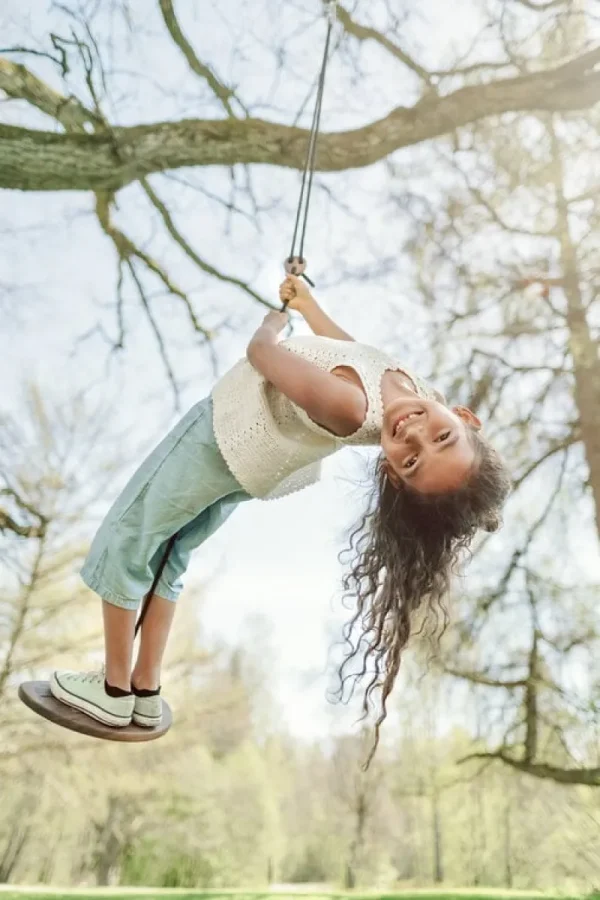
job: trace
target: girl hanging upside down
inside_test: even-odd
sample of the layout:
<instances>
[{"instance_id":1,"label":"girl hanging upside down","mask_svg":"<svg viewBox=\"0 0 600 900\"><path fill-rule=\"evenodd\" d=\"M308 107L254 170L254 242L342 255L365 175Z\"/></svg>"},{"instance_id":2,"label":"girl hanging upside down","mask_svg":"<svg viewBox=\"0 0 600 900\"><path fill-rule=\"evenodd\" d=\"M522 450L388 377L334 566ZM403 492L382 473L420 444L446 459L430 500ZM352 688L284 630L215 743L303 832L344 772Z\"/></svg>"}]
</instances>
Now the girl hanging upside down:
<instances>
[{"instance_id":1,"label":"girl hanging upside down","mask_svg":"<svg viewBox=\"0 0 600 900\"><path fill-rule=\"evenodd\" d=\"M439 604L461 553L479 530L496 531L502 504L510 491L510 480L501 459L480 433L481 422L467 407L448 407L441 395L386 354L355 341L327 317L301 280L289 275L280 288L280 299L302 315L315 335L279 340L288 318L286 313L270 312L249 343L246 356L217 383L209 397L196 404L141 465L106 516L94 540L82 572L84 582L104 600L105 668L99 673L54 672L50 687L55 698L110 726L158 726L161 715L161 665L177 600L192 551L216 531L240 503L253 498L267 499L295 491L318 480L320 461L346 445L379 445L381 450L374 487L374 502L351 539L354 556L344 587L356 596L357 610L348 630L351 648L347 662L360 654L371 673L365 697L365 710L372 691L380 690L382 704L376 732L385 717L386 702L396 678L414 613ZM132 663L136 611L151 587L172 537L176 536L143 621L138 657Z\"/></svg>"}]
</instances>

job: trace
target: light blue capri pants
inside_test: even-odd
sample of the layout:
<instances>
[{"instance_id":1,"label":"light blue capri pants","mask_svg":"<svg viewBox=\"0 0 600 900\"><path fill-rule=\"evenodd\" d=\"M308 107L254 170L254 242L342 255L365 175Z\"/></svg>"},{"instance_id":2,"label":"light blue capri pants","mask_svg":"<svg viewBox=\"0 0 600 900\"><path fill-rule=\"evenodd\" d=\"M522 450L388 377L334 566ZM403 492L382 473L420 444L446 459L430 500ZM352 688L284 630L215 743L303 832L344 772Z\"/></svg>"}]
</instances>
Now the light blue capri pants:
<instances>
[{"instance_id":1,"label":"light blue capri pants","mask_svg":"<svg viewBox=\"0 0 600 900\"><path fill-rule=\"evenodd\" d=\"M188 566L191 553L223 524L239 503L250 498L229 471L215 441L212 423L212 403L210 396L192 408L140 466L112 507L97 532L81 573L84 582L104 600L123 609L136 610L151 587L171 537L177 536L155 590L156 595L175 602L182 589L182 577Z\"/></svg>"}]
</instances>

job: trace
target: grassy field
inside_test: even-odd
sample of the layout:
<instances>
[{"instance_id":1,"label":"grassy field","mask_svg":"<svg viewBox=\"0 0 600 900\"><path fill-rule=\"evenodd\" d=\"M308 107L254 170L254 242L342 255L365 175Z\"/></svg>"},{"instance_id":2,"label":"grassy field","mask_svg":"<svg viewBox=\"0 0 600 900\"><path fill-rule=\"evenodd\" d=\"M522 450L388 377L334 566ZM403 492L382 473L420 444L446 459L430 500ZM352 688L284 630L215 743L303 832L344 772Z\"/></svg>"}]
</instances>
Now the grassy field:
<instances>
[{"instance_id":1,"label":"grassy field","mask_svg":"<svg viewBox=\"0 0 600 900\"><path fill-rule=\"evenodd\" d=\"M187 900L275 900L340 900L477 900L555 900L582 900L581 896L552 893L476 889L478 890L409 890L397 893L369 892L331 892L297 889L278 889L267 892L252 892L245 890L197 891L136 888L62 889L52 889L44 887L19 887L8 885L0 885L0 900L38 900L42 897L48 900L92 900L103 897L122 898L132 897L137 900L162 900L170 895L174 897L183 897Z\"/></svg>"}]
</instances>

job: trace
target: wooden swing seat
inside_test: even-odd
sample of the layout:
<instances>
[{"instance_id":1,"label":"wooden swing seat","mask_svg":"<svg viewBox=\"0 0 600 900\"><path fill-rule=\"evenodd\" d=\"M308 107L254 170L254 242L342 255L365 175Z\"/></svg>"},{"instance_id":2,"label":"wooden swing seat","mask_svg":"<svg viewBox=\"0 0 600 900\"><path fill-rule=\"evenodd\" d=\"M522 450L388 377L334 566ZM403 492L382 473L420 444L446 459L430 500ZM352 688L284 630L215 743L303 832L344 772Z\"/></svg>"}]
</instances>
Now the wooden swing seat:
<instances>
[{"instance_id":1,"label":"wooden swing seat","mask_svg":"<svg viewBox=\"0 0 600 900\"><path fill-rule=\"evenodd\" d=\"M172 712L167 703L162 699L162 721L159 726L151 728L141 727L134 724L119 728L108 726L75 709L68 706L54 698L51 693L49 682L41 681L31 681L20 684L18 694L23 703L36 713L57 725L87 736L104 740L127 742L143 742L158 739L168 731L172 724Z\"/></svg>"}]
</instances>

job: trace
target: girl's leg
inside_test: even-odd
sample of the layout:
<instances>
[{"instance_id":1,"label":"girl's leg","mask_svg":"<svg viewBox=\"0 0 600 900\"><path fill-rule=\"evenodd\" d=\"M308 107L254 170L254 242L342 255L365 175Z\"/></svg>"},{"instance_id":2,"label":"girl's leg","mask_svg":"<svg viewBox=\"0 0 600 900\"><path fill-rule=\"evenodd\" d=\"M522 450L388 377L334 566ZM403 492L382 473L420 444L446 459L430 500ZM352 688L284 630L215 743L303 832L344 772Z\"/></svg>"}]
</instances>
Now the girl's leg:
<instances>
[{"instance_id":1,"label":"girl's leg","mask_svg":"<svg viewBox=\"0 0 600 900\"><path fill-rule=\"evenodd\" d=\"M138 690L156 690L160 687L161 679L161 666L175 612L175 603L155 594L150 599L149 607L141 628L140 637L140 643L135 666L131 675L131 685Z\"/></svg>"},{"instance_id":2,"label":"girl's leg","mask_svg":"<svg viewBox=\"0 0 600 900\"><path fill-rule=\"evenodd\" d=\"M188 567L192 551L203 543L224 524L238 504L250 498L242 491L237 491L216 501L181 530L171 550L157 589L171 598L178 594L182 587L182 577ZM139 690L156 690L160 687L162 662L175 611L176 604L159 593L155 593L152 597L141 630L141 637L139 649L131 680L134 687Z\"/></svg>"},{"instance_id":3,"label":"girl's leg","mask_svg":"<svg viewBox=\"0 0 600 900\"><path fill-rule=\"evenodd\" d=\"M106 681L111 687L130 692L133 647L136 612L131 610L124 609L103 601L103 612L105 643L105 675Z\"/></svg>"}]
</instances>

